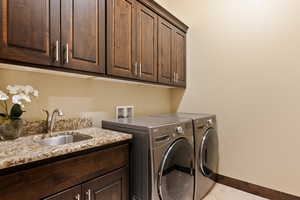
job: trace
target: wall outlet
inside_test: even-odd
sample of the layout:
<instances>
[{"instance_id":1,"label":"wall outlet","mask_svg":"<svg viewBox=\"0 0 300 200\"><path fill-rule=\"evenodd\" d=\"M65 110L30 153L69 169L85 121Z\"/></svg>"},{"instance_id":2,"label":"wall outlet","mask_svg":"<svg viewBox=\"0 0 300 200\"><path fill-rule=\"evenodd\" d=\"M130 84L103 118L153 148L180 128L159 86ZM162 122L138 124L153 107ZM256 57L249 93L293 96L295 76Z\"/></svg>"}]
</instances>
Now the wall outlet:
<instances>
[{"instance_id":1,"label":"wall outlet","mask_svg":"<svg viewBox=\"0 0 300 200\"><path fill-rule=\"evenodd\" d=\"M116 119L130 118L134 117L134 106L117 106L116 109Z\"/></svg>"}]
</instances>

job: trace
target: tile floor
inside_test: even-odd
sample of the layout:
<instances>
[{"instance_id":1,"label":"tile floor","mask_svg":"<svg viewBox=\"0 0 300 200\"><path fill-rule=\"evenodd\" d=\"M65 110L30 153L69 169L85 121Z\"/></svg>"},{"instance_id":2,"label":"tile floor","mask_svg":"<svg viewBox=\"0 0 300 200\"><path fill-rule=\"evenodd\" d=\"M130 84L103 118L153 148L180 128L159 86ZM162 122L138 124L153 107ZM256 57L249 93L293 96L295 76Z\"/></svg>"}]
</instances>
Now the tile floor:
<instances>
[{"instance_id":1,"label":"tile floor","mask_svg":"<svg viewBox=\"0 0 300 200\"><path fill-rule=\"evenodd\" d=\"M208 194L204 200L267 200L267 199L257 196L241 191L230 187L219 184L216 184L212 191Z\"/></svg>"}]
</instances>

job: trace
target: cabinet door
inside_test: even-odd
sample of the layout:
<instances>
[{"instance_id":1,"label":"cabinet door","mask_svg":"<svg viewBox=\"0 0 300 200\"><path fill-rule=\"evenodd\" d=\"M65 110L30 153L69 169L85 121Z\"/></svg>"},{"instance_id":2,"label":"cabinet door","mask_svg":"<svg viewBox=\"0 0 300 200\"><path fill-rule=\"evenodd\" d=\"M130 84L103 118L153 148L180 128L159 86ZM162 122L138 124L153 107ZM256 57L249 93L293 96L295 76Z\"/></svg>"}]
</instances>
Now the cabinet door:
<instances>
[{"instance_id":1,"label":"cabinet door","mask_svg":"<svg viewBox=\"0 0 300 200\"><path fill-rule=\"evenodd\" d=\"M61 13L62 17L61 21L62 33L62 45L63 67L84 71L101 73L105 71L105 4L106 0L61 0Z\"/></svg>"},{"instance_id":2,"label":"cabinet door","mask_svg":"<svg viewBox=\"0 0 300 200\"><path fill-rule=\"evenodd\" d=\"M157 70L158 66L157 61L157 32L158 16L153 12L140 3L138 3L137 6L137 52L139 64L138 75L141 80L144 80L156 82L157 80Z\"/></svg>"},{"instance_id":3,"label":"cabinet door","mask_svg":"<svg viewBox=\"0 0 300 200\"><path fill-rule=\"evenodd\" d=\"M97 178L86 183L82 185L83 191L85 196L84 200L128 200L129 195L128 190L128 168L124 168L117 171L111 173L99 178Z\"/></svg>"},{"instance_id":4,"label":"cabinet door","mask_svg":"<svg viewBox=\"0 0 300 200\"><path fill-rule=\"evenodd\" d=\"M107 31L108 44L107 46L108 50L108 54L107 61L108 62L107 69L108 74L117 76L122 77L130 78L134 78L136 73L137 65L138 65L136 55L136 11L135 0L109 0L108 3L107 14L108 12Z\"/></svg>"},{"instance_id":5,"label":"cabinet door","mask_svg":"<svg viewBox=\"0 0 300 200\"><path fill-rule=\"evenodd\" d=\"M172 64L173 58L172 60L173 48L173 26L162 18L159 18L158 31L158 81L161 83L169 84L173 81L172 70Z\"/></svg>"},{"instance_id":6,"label":"cabinet door","mask_svg":"<svg viewBox=\"0 0 300 200\"><path fill-rule=\"evenodd\" d=\"M0 58L36 64L51 65L56 59L56 41L60 41L59 35L59 15L54 16L50 10L55 9L59 10L60 1L58 0L2 0L0 4ZM57 32L58 34L50 35L50 27L51 25L51 32Z\"/></svg>"},{"instance_id":7,"label":"cabinet door","mask_svg":"<svg viewBox=\"0 0 300 200\"><path fill-rule=\"evenodd\" d=\"M186 34L179 30L175 28L173 33L174 35L173 55L173 70L175 73L174 84L178 86L182 86L185 87L186 85Z\"/></svg>"},{"instance_id":8,"label":"cabinet door","mask_svg":"<svg viewBox=\"0 0 300 200\"><path fill-rule=\"evenodd\" d=\"M81 197L81 186L77 186L75 187L74 187L70 189L64 191L57 194L44 199L42 200L79 200L83 199Z\"/></svg>"}]
</instances>

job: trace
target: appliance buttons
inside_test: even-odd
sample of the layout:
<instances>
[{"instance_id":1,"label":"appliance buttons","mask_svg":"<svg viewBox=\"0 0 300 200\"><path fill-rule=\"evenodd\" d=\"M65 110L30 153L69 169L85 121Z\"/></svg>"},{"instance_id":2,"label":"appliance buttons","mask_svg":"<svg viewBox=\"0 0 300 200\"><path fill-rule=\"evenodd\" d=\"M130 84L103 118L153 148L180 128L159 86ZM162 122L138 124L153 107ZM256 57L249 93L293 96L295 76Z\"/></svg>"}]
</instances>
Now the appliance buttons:
<instances>
[{"instance_id":1,"label":"appliance buttons","mask_svg":"<svg viewBox=\"0 0 300 200\"><path fill-rule=\"evenodd\" d=\"M207 124L210 126L214 125L213 124L213 120L212 119L208 119L210 120L207 120Z\"/></svg>"},{"instance_id":2,"label":"appliance buttons","mask_svg":"<svg viewBox=\"0 0 300 200\"><path fill-rule=\"evenodd\" d=\"M179 125L176 129L176 132L179 134L184 134L184 131L182 127L180 126Z\"/></svg>"}]
</instances>

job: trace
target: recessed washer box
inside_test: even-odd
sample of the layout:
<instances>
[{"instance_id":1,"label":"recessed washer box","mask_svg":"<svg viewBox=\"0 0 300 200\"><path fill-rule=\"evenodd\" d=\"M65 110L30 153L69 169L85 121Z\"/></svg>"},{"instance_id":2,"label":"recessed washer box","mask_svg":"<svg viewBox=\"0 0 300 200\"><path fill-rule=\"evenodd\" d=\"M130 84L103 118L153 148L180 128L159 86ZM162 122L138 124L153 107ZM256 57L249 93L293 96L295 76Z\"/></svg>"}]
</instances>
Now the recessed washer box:
<instances>
[{"instance_id":1,"label":"recessed washer box","mask_svg":"<svg viewBox=\"0 0 300 200\"><path fill-rule=\"evenodd\" d=\"M117 106L116 109L116 119L129 118L135 117L134 116L134 106Z\"/></svg>"}]
</instances>

